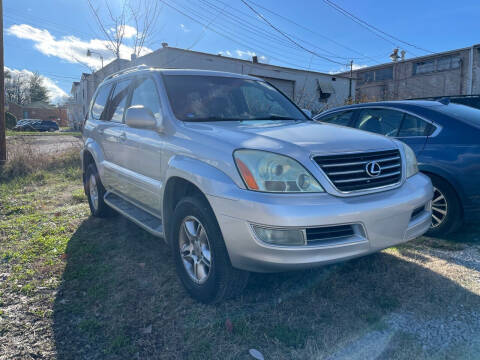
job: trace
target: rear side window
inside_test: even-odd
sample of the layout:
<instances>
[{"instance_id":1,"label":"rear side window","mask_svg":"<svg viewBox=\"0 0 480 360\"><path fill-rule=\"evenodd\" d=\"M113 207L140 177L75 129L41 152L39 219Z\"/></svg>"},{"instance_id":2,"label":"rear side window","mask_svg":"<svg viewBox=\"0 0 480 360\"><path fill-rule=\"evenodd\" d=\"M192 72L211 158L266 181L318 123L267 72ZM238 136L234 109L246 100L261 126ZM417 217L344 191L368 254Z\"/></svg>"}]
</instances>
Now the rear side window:
<instances>
[{"instance_id":1,"label":"rear side window","mask_svg":"<svg viewBox=\"0 0 480 360\"><path fill-rule=\"evenodd\" d=\"M122 80L117 83L110 99L108 107L108 115L105 120L110 120L116 122L123 122L123 116L128 95L129 87L131 80Z\"/></svg>"},{"instance_id":2,"label":"rear side window","mask_svg":"<svg viewBox=\"0 0 480 360\"><path fill-rule=\"evenodd\" d=\"M356 124L356 128L366 131L388 136L397 136L403 117L403 113L398 111L386 109L365 109L360 112L360 114Z\"/></svg>"},{"instance_id":3,"label":"rear side window","mask_svg":"<svg viewBox=\"0 0 480 360\"><path fill-rule=\"evenodd\" d=\"M417 117L405 113L403 122L398 135L400 137L407 137L424 136L428 135L426 130L430 131L432 127L429 126L430 124L423 120Z\"/></svg>"},{"instance_id":4,"label":"rear side window","mask_svg":"<svg viewBox=\"0 0 480 360\"><path fill-rule=\"evenodd\" d=\"M107 120L107 110L106 105L110 92L112 85L108 84L103 86L99 89L95 99L95 101L92 107L91 114L94 119L98 120L102 119L103 120Z\"/></svg>"},{"instance_id":5,"label":"rear side window","mask_svg":"<svg viewBox=\"0 0 480 360\"><path fill-rule=\"evenodd\" d=\"M353 111L345 111L347 112L342 112L319 118L320 121L338 125L345 126L349 126L353 113Z\"/></svg>"},{"instance_id":6,"label":"rear side window","mask_svg":"<svg viewBox=\"0 0 480 360\"><path fill-rule=\"evenodd\" d=\"M156 119L160 119L161 107L158 93L154 82L152 78L147 77L145 78L139 78L136 83L135 87L132 94L131 106L138 105L142 105L152 111Z\"/></svg>"}]
</instances>

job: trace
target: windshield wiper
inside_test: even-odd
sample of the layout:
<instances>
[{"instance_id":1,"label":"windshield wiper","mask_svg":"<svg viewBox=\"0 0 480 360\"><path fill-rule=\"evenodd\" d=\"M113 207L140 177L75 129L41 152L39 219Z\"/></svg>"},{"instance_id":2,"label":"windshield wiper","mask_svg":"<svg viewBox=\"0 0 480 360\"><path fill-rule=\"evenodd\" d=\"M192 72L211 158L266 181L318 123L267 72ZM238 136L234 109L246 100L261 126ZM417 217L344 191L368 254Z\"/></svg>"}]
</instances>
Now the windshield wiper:
<instances>
[{"instance_id":1,"label":"windshield wiper","mask_svg":"<svg viewBox=\"0 0 480 360\"><path fill-rule=\"evenodd\" d=\"M223 121L239 121L243 119L235 118L226 118L216 117L210 116L212 117L205 117L197 118L185 119L182 121L191 122L204 122Z\"/></svg>"},{"instance_id":2,"label":"windshield wiper","mask_svg":"<svg viewBox=\"0 0 480 360\"><path fill-rule=\"evenodd\" d=\"M299 121L303 121L306 119L297 119L290 117L286 116L274 115L268 115L270 116L266 116L247 118L224 118L211 116L209 117L201 117L197 118L185 119L182 121L191 122L204 122L225 121L247 121L270 120L284 120Z\"/></svg>"},{"instance_id":3,"label":"windshield wiper","mask_svg":"<svg viewBox=\"0 0 480 360\"><path fill-rule=\"evenodd\" d=\"M289 120L296 121L300 121L303 119L296 119L291 117L285 116L275 115L272 115L268 116L258 117L246 119L242 119L243 121L252 120Z\"/></svg>"}]
</instances>

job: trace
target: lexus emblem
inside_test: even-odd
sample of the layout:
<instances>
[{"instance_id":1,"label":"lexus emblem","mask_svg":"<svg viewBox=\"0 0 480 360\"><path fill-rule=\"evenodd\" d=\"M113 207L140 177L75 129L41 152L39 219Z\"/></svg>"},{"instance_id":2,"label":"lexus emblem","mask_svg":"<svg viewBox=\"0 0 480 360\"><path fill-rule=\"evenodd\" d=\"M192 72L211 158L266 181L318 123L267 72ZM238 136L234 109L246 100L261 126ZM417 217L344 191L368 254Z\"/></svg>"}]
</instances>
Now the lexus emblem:
<instances>
[{"instance_id":1,"label":"lexus emblem","mask_svg":"<svg viewBox=\"0 0 480 360\"><path fill-rule=\"evenodd\" d=\"M381 168L378 162L374 161L370 161L372 162L367 163L365 169L367 174L371 177L376 177L380 175L381 173Z\"/></svg>"}]
</instances>

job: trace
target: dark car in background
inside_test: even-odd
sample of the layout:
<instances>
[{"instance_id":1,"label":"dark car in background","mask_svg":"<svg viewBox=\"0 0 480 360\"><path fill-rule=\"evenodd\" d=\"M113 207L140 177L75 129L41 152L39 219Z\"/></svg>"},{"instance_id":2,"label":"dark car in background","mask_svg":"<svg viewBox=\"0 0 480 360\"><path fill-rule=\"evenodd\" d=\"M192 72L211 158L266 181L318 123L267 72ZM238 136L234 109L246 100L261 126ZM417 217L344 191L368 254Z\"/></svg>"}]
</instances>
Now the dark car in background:
<instances>
[{"instance_id":1,"label":"dark car in background","mask_svg":"<svg viewBox=\"0 0 480 360\"><path fill-rule=\"evenodd\" d=\"M434 186L434 197L432 201L432 224L429 235L444 235L456 230L465 221L472 221L480 218L480 110L471 107L444 101L407 101L399 101L358 104L332 109L315 116L314 120L363 130L397 138L411 147L417 156L420 170L430 177Z\"/></svg>"},{"instance_id":2,"label":"dark car in background","mask_svg":"<svg viewBox=\"0 0 480 360\"><path fill-rule=\"evenodd\" d=\"M448 100L448 101L453 103L465 105L479 109L480 109L480 95L458 95L454 96L446 96L438 97L422 98L418 98L414 100L424 100L443 101Z\"/></svg>"},{"instance_id":3,"label":"dark car in background","mask_svg":"<svg viewBox=\"0 0 480 360\"><path fill-rule=\"evenodd\" d=\"M58 124L54 120L27 119L22 120L18 121L17 125L12 129L18 131L37 131L41 132L50 131L55 131L59 130Z\"/></svg>"}]
</instances>

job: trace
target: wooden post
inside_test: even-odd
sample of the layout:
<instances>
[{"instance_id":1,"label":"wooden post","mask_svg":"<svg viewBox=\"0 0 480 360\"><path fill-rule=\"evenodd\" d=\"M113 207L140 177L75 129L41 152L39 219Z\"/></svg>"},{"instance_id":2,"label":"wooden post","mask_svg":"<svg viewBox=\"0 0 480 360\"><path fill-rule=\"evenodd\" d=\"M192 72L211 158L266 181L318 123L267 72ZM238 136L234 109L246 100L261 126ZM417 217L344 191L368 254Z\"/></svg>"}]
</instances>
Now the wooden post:
<instances>
[{"instance_id":1,"label":"wooden post","mask_svg":"<svg viewBox=\"0 0 480 360\"><path fill-rule=\"evenodd\" d=\"M5 89L4 85L5 81L4 62L4 53L3 30L3 7L2 0L0 0L0 63L1 67L0 88L0 166L4 165L7 159L6 146L5 106Z\"/></svg>"}]
</instances>

